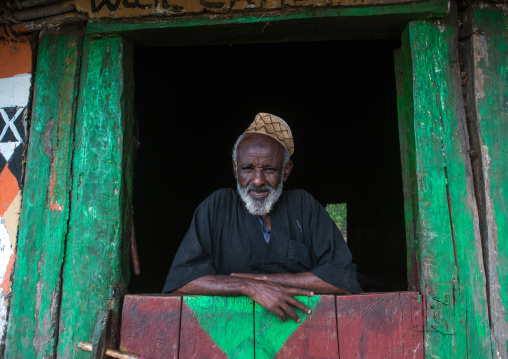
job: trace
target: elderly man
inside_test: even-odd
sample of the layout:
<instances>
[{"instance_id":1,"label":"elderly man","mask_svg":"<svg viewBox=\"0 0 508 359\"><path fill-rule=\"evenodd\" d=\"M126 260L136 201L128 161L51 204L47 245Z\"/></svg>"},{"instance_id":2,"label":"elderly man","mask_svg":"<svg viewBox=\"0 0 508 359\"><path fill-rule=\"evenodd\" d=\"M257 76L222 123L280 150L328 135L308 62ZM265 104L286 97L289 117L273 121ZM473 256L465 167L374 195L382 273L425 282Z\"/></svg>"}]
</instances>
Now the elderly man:
<instances>
[{"instance_id":1,"label":"elderly man","mask_svg":"<svg viewBox=\"0 0 508 359\"><path fill-rule=\"evenodd\" d=\"M195 213L190 227L179 248L168 275L163 291L173 294L194 295L248 296L257 303L275 313L284 322L287 315L298 323L299 319L292 306L310 314L310 309L293 297L297 295L332 294L362 292L357 280L350 252L340 232L323 207L308 192L301 190L283 191L283 183L289 177L293 164L290 158L294 151L293 139L289 126L279 117L265 113L259 113L252 124L238 139L233 150L233 165L238 190L224 189L216 191L200 204Z\"/></svg>"}]
</instances>

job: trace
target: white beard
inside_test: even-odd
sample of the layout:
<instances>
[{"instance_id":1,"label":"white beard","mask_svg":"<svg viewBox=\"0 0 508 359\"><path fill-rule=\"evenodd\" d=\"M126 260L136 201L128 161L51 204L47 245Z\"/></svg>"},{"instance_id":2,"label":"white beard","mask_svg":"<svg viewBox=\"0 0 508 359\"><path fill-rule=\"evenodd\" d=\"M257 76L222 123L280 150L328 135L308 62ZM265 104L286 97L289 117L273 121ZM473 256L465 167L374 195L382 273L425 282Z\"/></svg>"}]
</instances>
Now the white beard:
<instances>
[{"instance_id":1,"label":"white beard","mask_svg":"<svg viewBox=\"0 0 508 359\"><path fill-rule=\"evenodd\" d=\"M281 179L279 184L275 189L268 184L260 187L256 187L255 185L251 184L247 186L242 188L240 184L237 179L237 190L247 209L249 213L258 216L262 216L268 214L270 212L282 193L283 189L283 180ZM250 190L257 191L265 191L269 192L268 196L264 198L252 198L249 194Z\"/></svg>"}]
</instances>

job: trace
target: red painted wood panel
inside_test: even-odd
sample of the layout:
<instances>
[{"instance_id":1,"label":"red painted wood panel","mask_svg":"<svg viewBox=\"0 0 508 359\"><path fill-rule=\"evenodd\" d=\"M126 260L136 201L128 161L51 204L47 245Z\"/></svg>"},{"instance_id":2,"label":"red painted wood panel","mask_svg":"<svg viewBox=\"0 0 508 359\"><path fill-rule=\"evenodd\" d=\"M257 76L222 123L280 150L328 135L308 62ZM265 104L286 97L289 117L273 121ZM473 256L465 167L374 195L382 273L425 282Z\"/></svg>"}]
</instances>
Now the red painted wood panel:
<instances>
[{"instance_id":1,"label":"red painted wood panel","mask_svg":"<svg viewBox=\"0 0 508 359\"><path fill-rule=\"evenodd\" d=\"M275 357L277 359L304 359L308 358L319 359L339 359L336 315L335 296L332 295L323 296L314 309L312 314L292 333Z\"/></svg>"},{"instance_id":2,"label":"red painted wood panel","mask_svg":"<svg viewBox=\"0 0 508 359\"><path fill-rule=\"evenodd\" d=\"M337 296L337 312L340 358L408 358L423 359L423 332L411 331L411 296L418 294L409 292L397 293L369 294L350 296Z\"/></svg>"},{"instance_id":3,"label":"red painted wood panel","mask_svg":"<svg viewBox=\"0 0 508 359\"><path fill-rule=\"evenodd\" d=\"M253 303L247 298L195 297L173 297L153 295L131 295L125 297L122 320L120 349L145 356L149 359L166 358L200 358L204 359L253 358L254 325L253 320ZM269 358L284 359L313 358L317 359L382 358L401 358L424 359L423 332L413 331L411 321L411 298L418 293L404 292L338 296L322 296L312 312L289 336L279 350L269 354ZM267 313L269 320L273 320L271 313ZM256 356L265 357L256 351Z\"/></svg>"},{"instance_id":4,"label":"red painted wood panel","mask_svg":"<svg viewBox=\"0 0 508 359\"><path fill-rule=\"evenodd\" d=\"M424 345L423 332L414 331L412 327L411 318L412 314L411 307L412 298L415 297L416 299L419 293L399 293L401 300L401 307L403 312L402 316L404 319L402 325L403 341L406 346L404 352L404 356L401 358L406 358L417 359L424 358Z\"/></svg>"},{"instance_id":5,"label":"red painted wood panel","mask_svg":"<svg viewBox=\"0 0 508 359\"><path fill-rule=\"evenodd\" d=\"M178 359L179 333L181 307L182 297L174 297L158 295L127 295L124 299L121 328L120 350L140 355L144 355L147 359Z\"/></svg>"}]
</instances>

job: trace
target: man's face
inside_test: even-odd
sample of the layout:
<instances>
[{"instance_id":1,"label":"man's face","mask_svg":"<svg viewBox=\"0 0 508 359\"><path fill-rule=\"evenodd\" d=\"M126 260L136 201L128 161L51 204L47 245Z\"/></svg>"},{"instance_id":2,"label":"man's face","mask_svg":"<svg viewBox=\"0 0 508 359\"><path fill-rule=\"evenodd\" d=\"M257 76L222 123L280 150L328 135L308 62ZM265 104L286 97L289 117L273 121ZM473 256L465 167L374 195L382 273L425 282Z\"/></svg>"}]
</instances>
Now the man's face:
<instances>
[{"instance_id":1,"label":"man's face","mask_svg":"<svg viewBox=\"0 0 508 359\"><path fill-rule=\"evenodd\" d=\"M258 134L247 134L239 145L237 151L237 163L233 163L238 190L250 213L257 215L264 215L268 214L282 192L282 184L289 176L292 166L292 161L283 166L284 149L280 144L269 136Z\"/></svg>"}]
</instances>

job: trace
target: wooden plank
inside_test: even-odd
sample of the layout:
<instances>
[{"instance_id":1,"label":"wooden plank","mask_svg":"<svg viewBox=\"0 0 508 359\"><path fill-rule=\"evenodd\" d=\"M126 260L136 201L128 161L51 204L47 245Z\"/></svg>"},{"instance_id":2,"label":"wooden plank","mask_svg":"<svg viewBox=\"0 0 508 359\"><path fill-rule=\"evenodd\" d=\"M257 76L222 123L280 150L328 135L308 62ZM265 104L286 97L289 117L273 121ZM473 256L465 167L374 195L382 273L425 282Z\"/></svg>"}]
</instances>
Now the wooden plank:
<instances>
[{"instance_id":1,"label":"wooden plank","mask_svg":"<svg viewBox=\"0 0 508 359\"><path fill-rule=\"evenodd\" d=\"M402 354L401 358L409 358L413 359L424 358L424 336L422 331L415 331L412 322L412 298L418 298L419 293L413 292L400 292L399 295L399 299L401 315L401 319L402 321L399 327L399 333L403 337L399 339L403 344L403 351L398 351Z\"/></svg>"},{"instance_id":2,"label":"wooden plank","mask_svg":"<svg viewBox=\"0 0 508 359\"><path fill-rule=\"evenodd\" d=\"M205 357L209 359L236 358L254 358L254 344L253 301L247 297L221 297L185 296L182 306L179 358L200 358Z\"/></svg>"},{"instance_id":3,"label":"wooden plank","mask_svg":"<svg viewBox=\"0 0 508 359\"><path fill-rule=\"evenodd\" d=\"M388 357L399 358L423 358L423 332L413 332L408 326L411 322L411 296L418 293L387 293L383 294L370 294L350 296L337 296L337 315L340 358L384 358Z\"/></svg>"},{"instance_id":4,"label":"wooden plank","mask_svg":"<svg viewBox=\"0 0 508 359\"><path fill-rule=\"evenodd\" d=\"M182 298L169 296L155 295L127 295L124 299L121 324L120 349L122 351L144 356L151 359L178 359L179 338L180 318Z\"/></svg>"},{"instance_id":5,"label":"wooden plank","mask_svg":"<svg viewBox=\"0 0 508 359\"><path fill-rule=\"evenodd\" d=\"M405 228L406 234L407 262L407 274L409 290L416 291L420 291L420 274L419 258L421 257L420 248L420 244L417 230L418 208L418 201L416 177L415 133L413 130L413 97L412 80L406 76L411 75L411 59L409 51L403 51L399 48L394 51L397 99L400 150L404 197Z\"/></svg>"},{"instance_id":6,"label":"wooden plank","mask_svg":"<svg viewBox=\"0 0 508 359\"><path fill-rule=\"evenodd\" d=\"M296 331L298 327L304 324L310 316L297 309L294 310L300 318L300 322L296 323L289 317L286 322L282 322L276 315L266 309L255 303L254 309L255 337L255 355L256 359L261 359L274 358L284 345L290 336ZM320 302L321 296L305 297L304 295L295 297L312 310L314 310L317 304ZM316 351L317 349L312 349Z\"/></svg>"},{"instance_id":7,"label":"wooden plank","mask_svg":"<svg viewBox=\"0 0 508 359\"><path fill-rule=\"evenodd\" d=\"M134 6L125 2L105 0L76 0L76 6L79 11L87 13L90 18L128 18L155 15L163 13L167 16L179 14L213 13L223 14L232 11L245 10L266 11L279 9L301 7L301 8L313 6L315 7L334 6L338 5L345 8L358 5L358 1L354 0L273 0L265 1L257 0L243 1L239 0L231 1L211 1L187 0L174 0L170 3L166 2L161 3L156 0L146 0L142 6ZM395 4L396 5L411 3L413 7L418 4L428 2L428 0L362 0L361 5L376 7Z\"/></svg>"},{"instance_id":8,"label":"wooden plank","mask_svg":"<svg viewBox=\"0 0 508 359\"><path fill-rule=\"evenodd\" d=\"M71 185L71 165L77 84L77 74L79 69L81 38L79 33L69 31L62 35L56 34L46 34L42 36L39 43L33 107L24 191L24 199L21 207L18 254L13 282L5 355L8 359L25 357L38 358L53 356L58 330L58 318L61 289L61 268L63 261L70 206L69 193Z\"/></svg>"},{"instance_id":9,"label":"wooden plank","mask_svg":"<svg viewBox=\"0 0 508 359\"><path fill-rule=\"evenodd\" d=\"M410 251L414 251L421 278L420 288L423 293L437 299L429 302L436 307L429 321L429 327L425 339L427 356L445 357L452 356L478 358L486 358L492 355L489 337L488 318L480 240L468 152L464 112L461 98L456 46L456 19L453 14L444 22L415 21L410 23L403 34L401 54L404 82L409 82L398 90L406 99L410 94L413 102L410 115L402 114L401 119L406 125L400 127L414 131L414 159L402 158L408 163L407 168L415 170L416 188L416 197L411 189L417 208L406 214L406 223L410 222L415 230L415 246L409 246ZM413 146L410 138L400 145ZM413 156L412 150L406 155ZM399 109L405 105L401 102Z\"/></svg>"},{"instance_id":10,"label":"wooden plank","mask_svg":"<svg viewBox=\"0 0 508 359\"><path fill-rule=\"evenodd\" d=\"M339 358L337 328L337 321L335 300L335 296L331 295L320 296L319 301L314 308L312 314L305 319L295 330L284 343L275 356L276 359L296 359L301 358L330 359Z\"/></svg>"},{"instance_id":11,"label":"wooden plank","mask_svg":"<svg viewBox=\"0 0 508 359\"><path fill-rule=\"evenodd\" d=\"M392 21L396 20L393 15L405 16L409 19L413 19L442 17L448 13L449 0L436 0L432 1L424 1L401 4L386 4L375 6L336 6L316 7L310 12L305 9L293 9L289 11L271 11L267 20L266 10L261 13L253 11L227 14L217 14L198 16L186 16L172 17L166 20L160 19L155 20L149 19L143 21L139 20L135 22L119 21L104 22L99 19L88 23L87 30L89 34L126 34L131 31L154 29L160 29L209 25L226 25L259 23L263 24L282 21L317 18L344 18L351 17L368 19L377 16L391 16Z\"/></svg>"},{"instance_id":12,"label":"wooden plank","mask_svg":"<svg viewBox=\"0 0 508 359\"><path fill-rule=\"evenodd\" d=\"M107 343L109 347L118 345L114 341L119 322L118 314L121 297L127 290L129 259L128 252L132 194L133 110L132 47L120 38L85 40L76 123L76 136L73 163L72 208L62 277L63 283L60 313L57 356L68 358L86 358L87 354L77 348L77 342L92 340L95 319L99 311L110 309L112 314L113 342Z\"/></svg>"},{"instance_id":13,"label":"wooden plank","mask_svg":"<svg viewBox=\"0 0 508 359\"><path fill-rule=\"evenodd\" d=\"M463 22L469 25L469 37L463 41L462 55L464 66L463 70L467 77L465 96L472 150L472 160L475 171L477 196L482 231L483 253L487 278L487 289L491 329L497 355L503 357L508 356L507 340L508 336L508 243L508 202L507 198L508 188L508 168L506 164L508 149L508 114L506 110L508 94L508 17L501 9L473 6Z\"/></svg>"}]
</instances>

